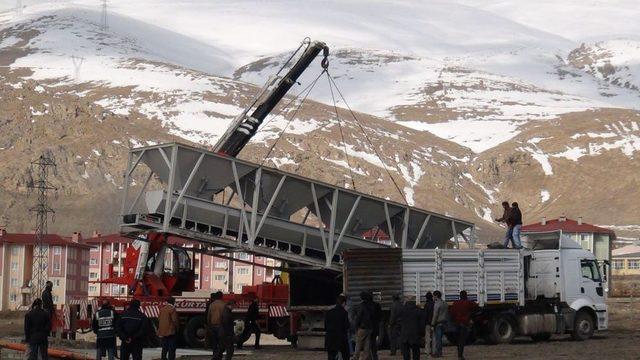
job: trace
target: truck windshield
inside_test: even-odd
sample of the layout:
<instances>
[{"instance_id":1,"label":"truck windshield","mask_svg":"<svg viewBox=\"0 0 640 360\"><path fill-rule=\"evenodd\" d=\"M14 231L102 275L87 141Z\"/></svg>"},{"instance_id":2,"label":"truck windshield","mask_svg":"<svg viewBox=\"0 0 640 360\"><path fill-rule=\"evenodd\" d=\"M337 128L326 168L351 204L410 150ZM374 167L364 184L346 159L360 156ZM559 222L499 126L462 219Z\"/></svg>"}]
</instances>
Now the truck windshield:
<instances>
[{"instance_id":1,"label":"truck windshield","mask_svg":"<svg viewBox=\"0 0 640 360\"><path fill-rule=\"evenodd\" d=\"M602 282L601 277L599 269L596 260L581 260L582 277L590 279L596 282Z\"/></svg>"}]
</instances>

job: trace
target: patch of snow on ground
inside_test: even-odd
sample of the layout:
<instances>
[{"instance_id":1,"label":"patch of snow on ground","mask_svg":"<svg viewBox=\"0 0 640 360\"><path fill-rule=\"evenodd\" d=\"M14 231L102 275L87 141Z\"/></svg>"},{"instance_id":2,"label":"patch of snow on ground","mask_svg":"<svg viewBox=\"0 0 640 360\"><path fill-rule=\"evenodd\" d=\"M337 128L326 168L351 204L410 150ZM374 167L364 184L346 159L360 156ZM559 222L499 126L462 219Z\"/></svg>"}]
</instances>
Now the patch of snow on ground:
<instances>
[{"instance_id":1,"label":"patch of snow on ground","mask_svg":"<svg viewBox=\"0 0 640 360\"><path fill-rule=\"evenodd\" d=\"M548 201L550 198L550 194L548 190L544 190L544 189L540 191L541 199L541 200L543 203Z\"/></svg>"},{"instance_id":2,"label":"patch of snow on ground","mask_svg":"<svg viewBox=\"0 0 640 360\"><path fill-rule=\"evenodd\" d=\"M452 141L469 148L476 153L480 153L512 138L519 134L517 122L494 120L482 120L461 119L438 123L427 123L420 121L401 121L397 123L413 129L421 131L427 131L439 137Z\"/></svg>"},{"instance_id":3,"label":"patch of snow on ground","mask_svg":"<svg viewBox=\"0 0 640 360\"><path fill-rule=\"evenodd\" d=\"M567 147L567 150L563 152L552 154L553 157L564 158L574 161L578 161L578 159L586 155L587 155L587 150L584 149L579 147Z\"/></svg>"},{"instance_id":4,"label":"patch of snow on ground","mask_svg":"<svg viewBox=\"0 0 640 360\"><path fill-rule=\"evenodd\" d=\"M491 203L495 202L494 193L495 191L488 189L482 184L476 181L471 174L467 173L465 173L461 174L472 182L472 183L481 188Z\"/></svg>"},{"instance_id":5,"label":"patch of snow on ground","mask_svg":"<svg viewBox=\"0 0 640 360\"><path fill-rule=\"evenodd\" d=\"M101 154L98 150L94 149L91 151L97 156L101 156Z\"/></svg>"}]
</instances>

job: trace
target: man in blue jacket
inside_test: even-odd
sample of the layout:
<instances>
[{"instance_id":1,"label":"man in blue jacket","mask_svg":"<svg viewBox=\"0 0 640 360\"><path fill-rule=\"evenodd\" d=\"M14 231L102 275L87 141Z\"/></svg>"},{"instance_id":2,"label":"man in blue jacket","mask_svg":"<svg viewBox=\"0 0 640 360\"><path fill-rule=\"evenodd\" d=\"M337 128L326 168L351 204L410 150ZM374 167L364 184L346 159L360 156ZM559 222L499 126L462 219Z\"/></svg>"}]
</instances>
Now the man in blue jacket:
<instances>
[{"instance_id":1,"label":"man in blue jacket","mask_svg":"<svg viewBox=\"0 0 640 360\"><path fill-rule=\"evenodd\" d=\"M145 314L140 311L140 301L134 299L131 302L129 307L121 316L117 324L117 332L122 342L121 347L121 355L120 360L127 360L131 357L135 360L142 360L143 346L146 332L148 329L148 319Z\"/></svg>"}]
</instances>

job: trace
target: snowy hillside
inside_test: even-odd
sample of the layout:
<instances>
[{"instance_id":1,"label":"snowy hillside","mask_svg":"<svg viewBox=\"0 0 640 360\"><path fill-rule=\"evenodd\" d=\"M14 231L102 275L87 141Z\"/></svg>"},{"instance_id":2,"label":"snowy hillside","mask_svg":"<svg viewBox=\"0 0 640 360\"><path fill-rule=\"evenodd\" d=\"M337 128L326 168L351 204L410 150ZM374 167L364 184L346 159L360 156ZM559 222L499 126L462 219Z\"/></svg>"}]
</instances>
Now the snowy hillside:
<instances>
[{"instance_id":1,"label":"snowy hillside","mask_svg":"<svg viewBox=\"0 0 640 360\"><path fill-rule=\"evenodd\" d=\"M514 0L400 1L332 0L328 1L186 0L108 0L105 25L100 0L23 1L23 9L14 9L15 0L0 0L0 87L11 96L33 90L33 103L24 103L31 124L55 115L51 100L39 102L39 97L59 98L64 94L80 100L80 106L65 97L64 114L87 112L94 119L123 119L154 128L153 132L109 139L109 146L137 145L166 139L169 134L207 146L213 144L269 76L274 74L304 37L326 42L331 49L329 69L350 105L360 113L383 158L379 160L354 124L344 124L348 137L342 144L326 79L322 79L308 97L318 102L305 109L287 126L289 112L274 117L251 142L251 160L259 159L287 125L286 136L270 159L271 165L315 177L330 176L317 170L330 166L337 171L326 180L353 187L356 178L381 194L398 192L388 186L387 170L400 182L401 196L415 204L491 222L495 204L506 194L516 194L522 203L539 212L584 206L604 198L599 190L579 202L562 197L575 173L602 182L619 167L634 170L640 151L640 46L640 7L635 0L604 2L571 0L526 2ZM97 177L85 168L69 172L86 182L104 178L110 189L117 187L113 170L99 167ZM289 94L296 94L322 71L318 61L305 73ZM105 151L93 147L81 155L103 159ZM618 224L616 216L610 213L598 223ZM16 150L8 139L0 147L0 151ZM633 178L623 180L618 186L632 188ZM624 217L633 208L622 202Z\"/></svg>"}]
</instances>

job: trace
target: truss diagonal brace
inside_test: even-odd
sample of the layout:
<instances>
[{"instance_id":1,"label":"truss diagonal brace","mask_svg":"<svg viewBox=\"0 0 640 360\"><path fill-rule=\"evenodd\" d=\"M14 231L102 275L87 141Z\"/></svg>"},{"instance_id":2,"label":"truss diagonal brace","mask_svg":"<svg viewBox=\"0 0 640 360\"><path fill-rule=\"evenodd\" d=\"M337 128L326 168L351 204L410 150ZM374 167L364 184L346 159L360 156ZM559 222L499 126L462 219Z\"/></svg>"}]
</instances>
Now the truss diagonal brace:
<instances>
[{"instance_id":1,"label":"truss diagonal brace","mask_svg":"<svg viewBox=\"0 0 640 360\"><path fill-rule=\"evenodd\" d=\"M361 199L361 196L358 196L356 199L344 224L337 240L332 249L332 255L331 257L335 256L337 249L343 238L347 228L348 227Z\"/></svg>"},{"instance_id":2,"label":"truss diagonal brace","mask_svg":"<svg viewBox=\"0 0 640 360\"><path fill-rule=\"evenodd\" d=\"M187 180L180 192L179 196L174 205L171 211L170 218L172 218L181 202L187 190L195 176L204 158L205 154L206 153L202 153L198 159Z\"/></svg>"},{"instance_id":3,"label":"truss diagonal brace","mask_svg":"<svg viewBox=\"0 0 640 360\"><path fill-rule=\"evenodd\" d=\"M255 241L255 238L260 231L278 195L287 177L286 175L283 175L278 184L267 206L257 227L255 231L253 240Z\"/></svg>"}]
</instances>

